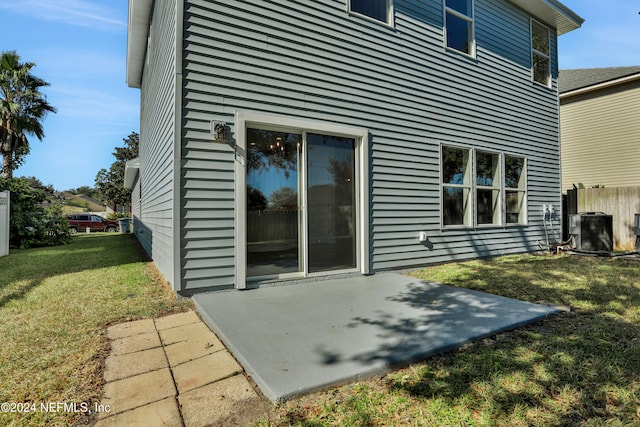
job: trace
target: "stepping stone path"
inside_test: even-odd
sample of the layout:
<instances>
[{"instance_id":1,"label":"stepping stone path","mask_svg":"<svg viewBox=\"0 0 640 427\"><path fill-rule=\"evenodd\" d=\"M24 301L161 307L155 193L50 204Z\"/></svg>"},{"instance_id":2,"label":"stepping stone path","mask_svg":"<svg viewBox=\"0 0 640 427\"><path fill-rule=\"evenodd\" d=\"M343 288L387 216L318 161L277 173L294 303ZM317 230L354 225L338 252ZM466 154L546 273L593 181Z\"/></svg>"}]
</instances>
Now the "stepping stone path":
<instances>
[{"instance_id":1,"label":"stepping stone path","mask_svg":"<svg viewBox=\"0 0 640 427\"><path fill-rule=\"evenodd\" d=\"M104 410L97 414L97 427L121 426L179 426L194 427L216 425L244 425L266 413L272 405L256 392L254 386L247 380L242 369L220 341L193 311L155 319L146 319L118 324L108 328L108 336L111 341L111 352L105 363L105 384L100 407Z\"/></svg>"}]
</instances>

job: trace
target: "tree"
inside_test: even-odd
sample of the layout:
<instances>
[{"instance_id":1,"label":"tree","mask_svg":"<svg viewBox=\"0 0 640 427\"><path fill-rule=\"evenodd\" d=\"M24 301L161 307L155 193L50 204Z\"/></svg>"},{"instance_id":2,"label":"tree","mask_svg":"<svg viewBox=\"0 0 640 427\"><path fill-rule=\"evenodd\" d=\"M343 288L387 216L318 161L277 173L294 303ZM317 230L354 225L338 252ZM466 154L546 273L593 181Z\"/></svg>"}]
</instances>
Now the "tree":
<instances>
[{"instance_id":1,"label":"tree","mask_svg":"<svg viewBox=\"0 0 640 427\"><path fill-rule=\"evenodd\" d=\"M4 51L0 58L0 151L3 159L1 173L2 178L11 178L14 170L22 164L30 149L27 135L34 136L42 141L44 134L42 121L48 112L56 113L56 109L47 102L40 89L50 84L30 73L35 64L31 62L21 63L19 55L14 51Z\"/></svg>"},{"instance_id":2,"label":"tree","mask_svg":"<svg viewBox=\"0 0 640 427\"><path fill-rule=\"evenodd\" d=\"M124 188L124 174L127 161L138 157L139 145L139 134L132 132L128 137L123 139L125 147L116 147L113 154L116 160L108 170L102 169L98 172L95 181L97 190L101 193L102 199L112 207L114 211L117 211L117 207L128 203L130 199L130 191Z\"/></svg>"},{"instance_id":3,"label":"tree","mask_svg":"<svg viewBox=\"0 0 640 427\"><path fill-rule=\"evenodd\" d=\"M262 210L266 209L267 205L267 201L264 195L261 191L250 185L247 185L247 206L249 210Z\"/></svg>"},{"instance_id":4,"label":"tree","mask_svg":"<svg viewBox=\"0 0 640 427\"><path fill-rule=\"evenodd\" d=\"M37 178L31 177L29 178L0 178L0 191L9 190L11 199L10 204L10 245L14 248L23 248L58 245L68 243L71 239L68 221L62 216L62 208L53 195L53 187L43 185Z\"/></svg>"},{"instance_id":5,"label":"tree","mask_svg":"<svg viewBox=\"0 0 640 427\"><path fill-rule=\"evenodd\" d=\"M297 193L295 189L290 187L282 187L278 189L273 191L269 196L269 201L268 206L273 209L275 208L284 209L288 209L292 205L297 205Z\"/></svg>"},{"instance_id":6,"label":"tree","mask_svg":"<svg viewBox=\"0 0 640 427\"><path fill-rule=\"evenodd\" d=\"M300 135L296 134L249 128L247 131L247 139L249 143L249 150L247 150L247 170L252 171L267 170L273 168L278 169L283 172L287 179L291 172L297 170L298 154L298 147L300 143Z\"/></svg>"},{"instance_id":7,"label":"tree","mask_svg":"<svg viewBox=\"0 0 640 427\"><path fill-rule=\"evenodd\" d=\"M43 183L37 178L33 176L29 177L25 177L21 178L31 189L42 191L47 200L52 200L55 198L56 192L54 188L51 184L47 185Z\"/></svg>"}]
</instances>

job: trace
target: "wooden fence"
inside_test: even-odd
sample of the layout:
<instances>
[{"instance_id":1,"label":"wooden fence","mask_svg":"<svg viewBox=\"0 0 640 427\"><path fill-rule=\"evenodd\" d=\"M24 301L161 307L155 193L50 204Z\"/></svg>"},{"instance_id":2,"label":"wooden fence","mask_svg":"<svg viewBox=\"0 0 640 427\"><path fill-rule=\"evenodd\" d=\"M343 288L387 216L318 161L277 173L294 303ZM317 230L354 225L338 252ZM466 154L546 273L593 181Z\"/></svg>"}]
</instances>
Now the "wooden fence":
<instances>
[{"instance_id":1,"label":"wooden fence","mask_svg":"<svg viewBox=\"0 0 640 427\"><path fill-rule=\"evenodd\" d=\"M600 212L613 216L614 249L632 250L635 246L634 222L635 214L640 214L640 187L623 187L576 189L567 191L565 211L565 225L568 214L588 212Z\"/></svg>"},{"instance_id":2,"label":"wooden fence","mask_svg":"<svg viewBox=\"0 0 640 427\"><path fill-rule=\"evenodd\" d=\"M249 210L247 213L247 242L250 243L291 240L297 242L298 236L298 222L299 210Z\"/></svg>"}]
</instances>

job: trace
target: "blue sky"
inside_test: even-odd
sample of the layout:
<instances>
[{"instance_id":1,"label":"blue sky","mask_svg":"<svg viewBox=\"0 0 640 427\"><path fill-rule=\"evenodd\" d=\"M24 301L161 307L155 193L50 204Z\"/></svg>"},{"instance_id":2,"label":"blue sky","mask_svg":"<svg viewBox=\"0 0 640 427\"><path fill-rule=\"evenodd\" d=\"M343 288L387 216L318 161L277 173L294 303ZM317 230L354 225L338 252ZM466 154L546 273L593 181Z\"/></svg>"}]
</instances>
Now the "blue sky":
<instances>
[{"instance_id":1,"label":"blue sky","mask_svg":"<svg viewBox=\"0 0 640 427\"><path fill-rule=\"evenodd\" d=\"M22 167L15 171L14 176L34 176L58 190L74 188L84 185L94 186L94 179L99 169L108 168L115 159L111 154L131 132L139 130L139 90L126 87L125 80L128 0L0 0L0 15L2 19L2 36L0 40L0 51L16 50L23 60L35 62L34 74L51 84L43 90L51 104L57 108L58 113L48 115L44 122L45 137L42 142L30 137L31 153Z\"/></svg>"},{"instance_id":2,"label":"blue sky","mask_svg":"<svg viewBox=\"0 0 640 427\"><path fill-rule=\"evenodd\" d=\"M139 90L128 88L125 82L127 14L128 0L0 0L0 16L2 20L2 36L0 40L0 51L17 50L23 60L35 62L34 74L52 84L44 90L49 102L58 109L58 113L49 115L44 122L45 137L42 143L34 138L30 139L31 153L22 167L15 172L15 176L34 176L60 191L85 185L93 186L98 169L109 167L114 160L112 153L132 131L139 131ZM640 65L640 0L597 1L593 0L563 0L564 4L587 20L582 28L559 38L560 68L583 68Z\"/></svg>"}]
</instances>

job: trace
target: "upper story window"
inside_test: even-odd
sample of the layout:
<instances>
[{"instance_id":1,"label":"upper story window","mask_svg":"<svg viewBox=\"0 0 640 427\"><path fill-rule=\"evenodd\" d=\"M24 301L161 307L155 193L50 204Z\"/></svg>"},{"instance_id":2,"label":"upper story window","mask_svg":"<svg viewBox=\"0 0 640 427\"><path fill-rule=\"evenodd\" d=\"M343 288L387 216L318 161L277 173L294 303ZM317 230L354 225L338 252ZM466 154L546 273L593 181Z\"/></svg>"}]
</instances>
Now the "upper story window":
<instances>
[{"instance_id":1,"label":"upper story window","mask_svg":"<svg viewBox=\"0 0 640 427\"><path fill-rule=\"evenodd\" d=\"M349 12L357 13L382 22L391 25L392 7L392 0L348 0Z\"/></svg>"},{"instance_id":2,"label":"upper story window","mask_svg":"<svg viewBox=\"0 0 640 427\"><path fill-rule=\"evenodd\" d=\"M471 56L475 56L474 23L473 0L445 0L445 35L447 47L464 53Z\"/></svg>"},{"instance_id":3,"label":"upper story window","mask_svg":"<svg viewBox=\"0 0 640 427\"><path fill-rule=\"evenodd\" d=\"M548 28L534 20L531 20L531 36L532 58L532 68L533 80L536 82L546 86L550 86L550 32Z\"/></svg>"}]
</instances>

